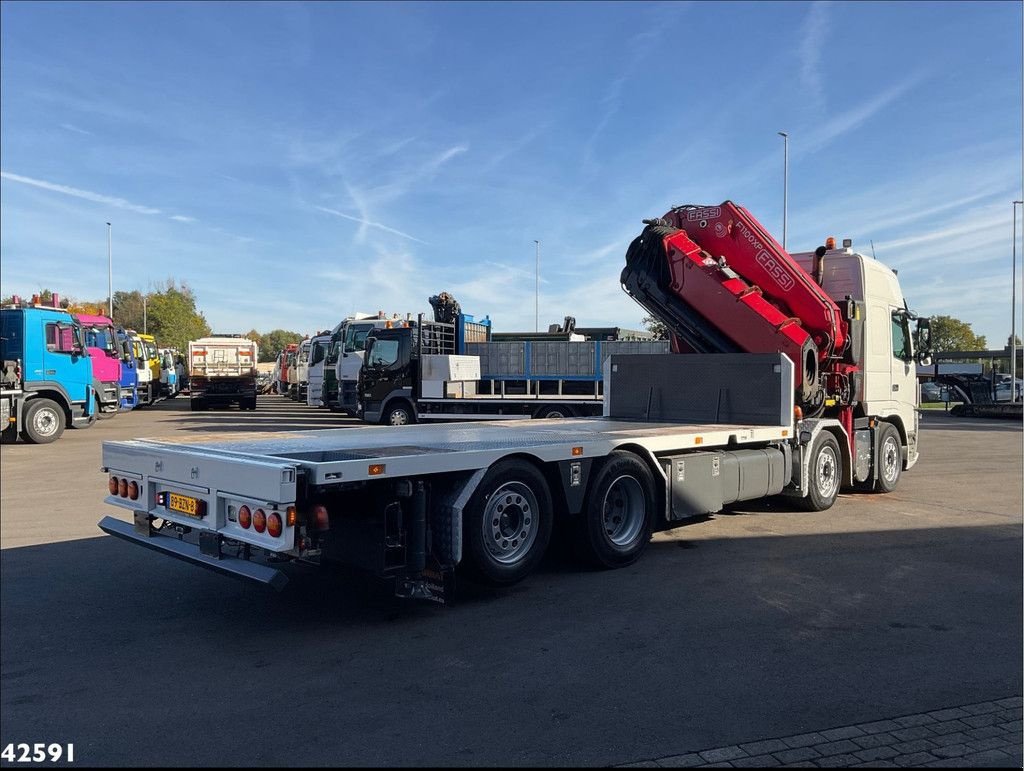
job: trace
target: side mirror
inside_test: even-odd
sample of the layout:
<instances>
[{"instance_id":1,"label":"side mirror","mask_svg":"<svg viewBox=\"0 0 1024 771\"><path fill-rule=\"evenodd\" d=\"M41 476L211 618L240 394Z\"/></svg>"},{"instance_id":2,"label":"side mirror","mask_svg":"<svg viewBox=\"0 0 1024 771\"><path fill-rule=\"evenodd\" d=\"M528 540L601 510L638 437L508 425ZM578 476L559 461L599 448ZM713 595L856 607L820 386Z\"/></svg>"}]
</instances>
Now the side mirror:
<instances>
[{"instance_id":1,"label":"side mirror","mask_svg":"<svg viewBox=\"0 0 1024 771\"><path fill-rule=\"evenodd\" d=\"M917 318L914 334L914 347L917 355L916 357L919 364L927 366L931 363L932 346L930 320L929 318Z\"/></svg>"}]
</instances>

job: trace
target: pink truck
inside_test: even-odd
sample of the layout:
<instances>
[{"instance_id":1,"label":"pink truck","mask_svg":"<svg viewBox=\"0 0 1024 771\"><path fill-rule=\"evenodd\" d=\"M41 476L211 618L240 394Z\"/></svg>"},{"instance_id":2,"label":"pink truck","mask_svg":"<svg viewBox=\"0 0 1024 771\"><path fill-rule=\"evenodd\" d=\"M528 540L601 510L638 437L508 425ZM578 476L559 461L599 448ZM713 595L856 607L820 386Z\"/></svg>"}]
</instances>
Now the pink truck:
<instances>
[{"instance_id":1,"label":"pink truck","mask_svg":"<svg viewBox=\"0 0 1024 771\"><path fill-rule=\"evenodd\" d=\"M96 395L98 416L102 418L111 416L119 411L121 399L121 390L120 386L122 375L121 357L113 322L107 317L85 314L75 314L75 318L82 327L92 365L93 388Z\"/></svg>"}]
</instances>

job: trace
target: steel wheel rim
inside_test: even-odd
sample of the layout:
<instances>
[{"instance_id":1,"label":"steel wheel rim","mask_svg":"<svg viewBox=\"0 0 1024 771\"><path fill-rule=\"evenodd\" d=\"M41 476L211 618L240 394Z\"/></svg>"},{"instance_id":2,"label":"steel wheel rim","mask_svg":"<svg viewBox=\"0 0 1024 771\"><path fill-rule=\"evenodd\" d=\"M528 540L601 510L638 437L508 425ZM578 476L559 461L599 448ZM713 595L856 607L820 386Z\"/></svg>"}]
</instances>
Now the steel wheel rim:
<instances>
[{"instance_id":1,"label":"steel wheel rim","mask_svg":"<svg viewBox=\"0 0 1024 771\"><path fill-rule=\"evenodd\" d=\"M562 419L566 416L557 410L550 410L545 416L546 418L557 419Z\"/></svg>"},{"instance_id":2,"label":"steel wheel rim","mask_svg":"<svg viewBox=\"0 0 1024 771\"><path fill-rule=\"evenodd\" d=\"M835 452L832 447L825 447L820 451L816 464L816 471L819 493L827 499L833 496L838 488L838 464Z\"/></svg>"},{"instance_id":3,"label":"steel wheel rim","mask_svg":"<svg viewBox=\"0 0 1024 771\"><path fill-rule=\"evenodd\" d=\"M646 516L646 501L641 484L634 476L623 475L616 478L607 489L602 502L602 526L607 537L614 545L622 547L630 545L641 533Z\"/></svg>"},{"instance_id":4,"label":"steel wheel rim","mask_svg":"<svg viewBox=\"0 0 1024 771\"><path fill-rule=\"evenodd\" d=\"M487 501L482 524L484 542L488 552L495 561L504 565L512 565L522 560L530 551L537 537L537 523L538 507L537 500L532 490L523 482L507 482L496 489Z\"/></svg>"},{"instance_id":5,"label":"steel wheel rim","mask_svg":"<svg viewBox=\"0 0 1024 771\"><path fill-rule=\"evenodd\" d=\"M894 438L890 436L886 438L883 447L882 454L883 466L882 473L887 482L894 481L898 472L898 464L899 450Z\"/></svg>"},{"instance_id":6,"label":"steel wheel rim","mask_svg":"<svg viewBox=\"0 0 1024 771\"><path fill-rule=\"evenodd\" d=\"M50 436L56 432L58 424L57 415L52 409L44 408L37 411L33 417L32 424L35 431L42 436Z\"/></svg>"},{"instance_id":7,"label":"steel wheel rim","mask_svg":"<svg viewBox=\"0 0 1024 771\"><path fill-rule=\"evenodd\" d=\"M390 414L390 419L389 421L391 425L406 425L408 422L408 416L405 410L401 408L393 410Z\"/></svg>"}]
</instances>

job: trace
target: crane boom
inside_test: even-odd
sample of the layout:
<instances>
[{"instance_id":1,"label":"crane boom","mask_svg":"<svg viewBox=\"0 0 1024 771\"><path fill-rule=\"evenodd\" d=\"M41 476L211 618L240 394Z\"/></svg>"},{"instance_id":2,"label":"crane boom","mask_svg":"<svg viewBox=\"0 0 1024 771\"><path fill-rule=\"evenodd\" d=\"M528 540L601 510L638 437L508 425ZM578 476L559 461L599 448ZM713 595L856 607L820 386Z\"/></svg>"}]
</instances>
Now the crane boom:
<instances>
[{"instance_id":1,"label":"crane boom","mask_svg":"<svg viewBox=\"0 0 1024 771\"><path fill-rule=\"evenodd\" d=\"M836 398L844 389L833 387L850 373L851 366L839 364L848 341L847 324L839 307L810 275L774 240L748 211L728 200L718 206L681 206L672 208L662 219L646 220L647 228L630 246L621 278L625 290L671 330L675 349L709 353L739 351L759 352L782 351L794 361L798 401L805 405L823 406L826 397Z\"/></svg>"}]
</instances>

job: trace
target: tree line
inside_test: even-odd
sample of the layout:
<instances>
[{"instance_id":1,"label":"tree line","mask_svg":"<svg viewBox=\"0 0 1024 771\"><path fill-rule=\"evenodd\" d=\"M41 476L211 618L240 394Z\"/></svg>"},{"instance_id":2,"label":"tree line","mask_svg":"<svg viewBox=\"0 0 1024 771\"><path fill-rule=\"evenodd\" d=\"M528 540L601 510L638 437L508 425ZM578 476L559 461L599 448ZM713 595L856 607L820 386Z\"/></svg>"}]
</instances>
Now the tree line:
<instances>
[{"instance_id":1,"label":"tree line","mask_svg":"<svg viewBox=\"0 0 1024 771\"><path fill-rule=\"evenodd\" d=\"M139 290L115 291L113 295L113 320L115 324L154 336L160 347L173 348L185 353L189 342L211 334L212 330L203 312L198 308L196 295L187 283L168 279L147 292ZM274 361L287 344L300 342L304 337L301 333L278 329L262 334L254 329L244 336L257 342L260 362ZM59 306L73 313L109 316L108 299L86 300L59 293ZM54 293L50 288L43 288L37 293L42 304L50 306ZM13 303L13 294L0 298L0 304L7 305ZM30 301L32 297L22 297L22 301Z\"/></svg>"}]
</instances>

